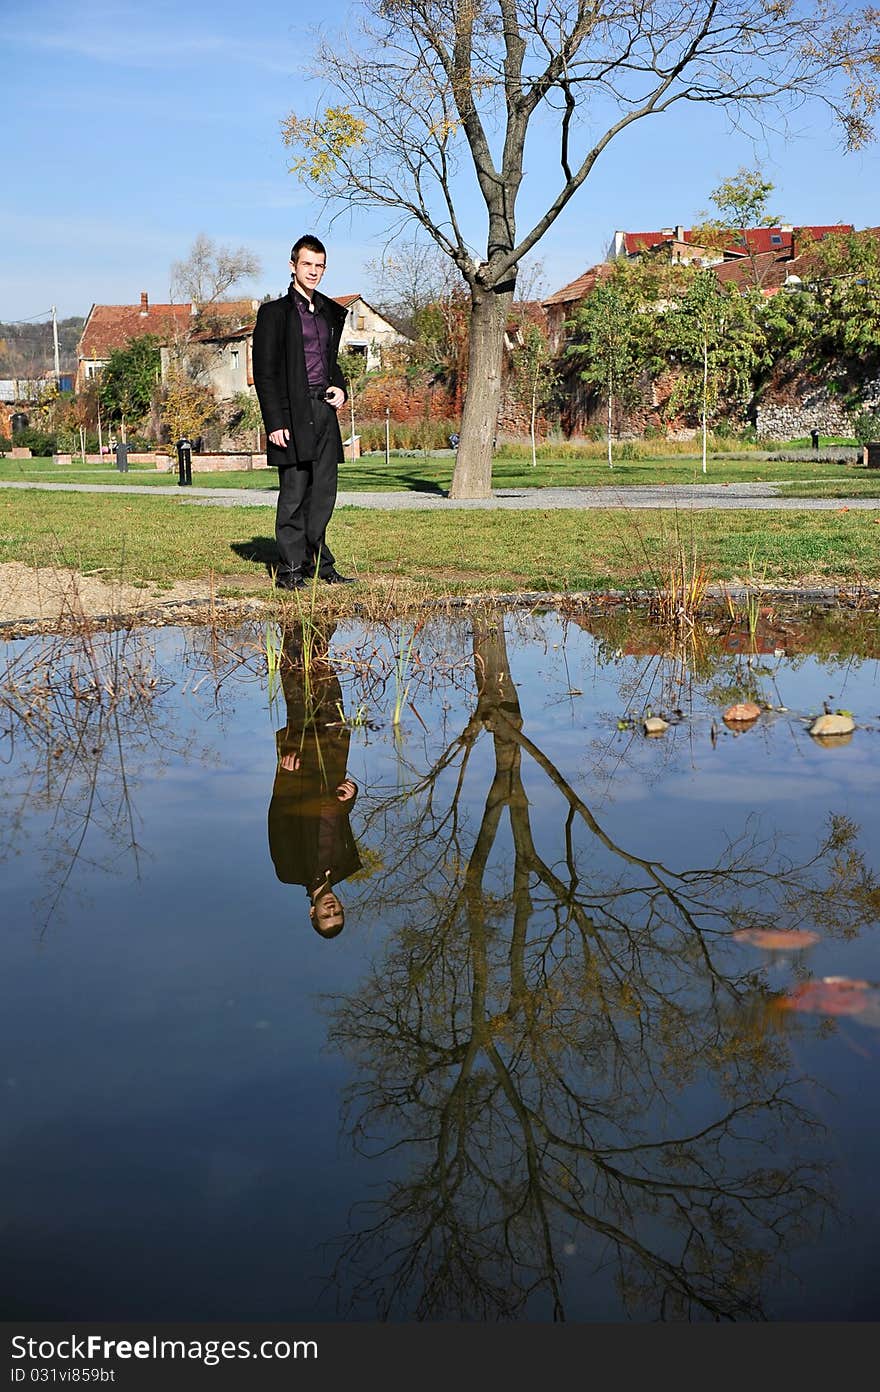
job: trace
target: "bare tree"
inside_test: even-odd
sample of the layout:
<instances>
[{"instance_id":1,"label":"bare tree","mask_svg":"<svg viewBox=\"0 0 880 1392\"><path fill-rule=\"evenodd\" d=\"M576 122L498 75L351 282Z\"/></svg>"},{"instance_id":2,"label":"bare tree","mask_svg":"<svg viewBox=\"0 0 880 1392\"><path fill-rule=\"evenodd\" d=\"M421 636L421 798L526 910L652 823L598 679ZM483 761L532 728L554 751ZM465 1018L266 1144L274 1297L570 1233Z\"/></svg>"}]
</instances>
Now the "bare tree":
<instances>
[{"instance_id":1,"label":"bare tree","mask_svg":"<svg viewBox=\"0 0 880 1392\"><path fill-rule=\"evenodd\" d=\"M283 135L293 153L292 170L338 205L386 206L401 221L416 220L456 265L470 293L470 371L452 497L483 497L490 493L492 445L502 383L503 336L519 263L538 243L589 176L600 155L622 131L683 101L724 107L738 123L782 112L816 96L841 120L849 148L870 138L869 118L876 101L878 49L875 14L842 0L611 0L600 7L594 0L363 0L366 17L357 40L319 42L315 68L333 94L330 105L314 116L290 114ZM526 173L527 137L533 120L545 127L552 118L558 130L557 188L525 232L517 227L516 204ZM471 229L468 182L479 191L486 218L486 235Z\"/></svg>"},{"instance_id":2,"label":"bare tree","mask_svg":"<svg viewBox=\"0 0 880 1392\"><path fill-rule=\"evenodd\" d=\"M190 300L201 311L217 302L233 287L260 274L262 264L257 256L245 247L235 249L217 244L205 234L201 233L196 237L188 256L183 260L173 262L171 270L171 295L182 300Z\"/></svg>"},{"instance_id":3,"label":"bare tree","mask_svg":"<svg viewBox=\"0 0 880 1392\"><path fill-rule=\"evenodd\" d=\"M827 1219L835 1204L828 1170L815 1148L819 1120L799 1103L799 1066L783 1032L766 1028L773 990L729 951L731 932L761 922L821 922L825 931L847 938L874 922L876 883L855 845L856 827L838 818L819 847L796 861L749 825L712 863L680 868L617 840L526 729L501 614L479 613L472 620L473 695L458 734L431 744L427 769L404 789L367 792L366 827L382 840L382 862L360 892L391 929L355 989L330 998L330 1040L352 1064L345 1117L353 1145L363 1156L395 1157L393 1174L353 1210L333 1274L343 1302L374 1319L526 1319L539 1301L559 1320L566 1318L565 1243L616 1276L624 1312L659 1319L758 1319L789 1250ZM698 1078L710 1097L697 1128L683 1124L677 1101Z\"/></svg>"},{"instance_id":4,"label":"bare tree","mask_svg":"<svg viewBox=\"0 0 880 1392\"><path fill-rule=\"evenodd\" d=\"M419 316L430 306L446 299L452 289L461 287L455 270L434 243L413 237L386 248L381 257L367 263L366 269L371 281L371 294L378 308L398 321L403 331L411 337L417 332Z\"/></svg>"}]
</instances>

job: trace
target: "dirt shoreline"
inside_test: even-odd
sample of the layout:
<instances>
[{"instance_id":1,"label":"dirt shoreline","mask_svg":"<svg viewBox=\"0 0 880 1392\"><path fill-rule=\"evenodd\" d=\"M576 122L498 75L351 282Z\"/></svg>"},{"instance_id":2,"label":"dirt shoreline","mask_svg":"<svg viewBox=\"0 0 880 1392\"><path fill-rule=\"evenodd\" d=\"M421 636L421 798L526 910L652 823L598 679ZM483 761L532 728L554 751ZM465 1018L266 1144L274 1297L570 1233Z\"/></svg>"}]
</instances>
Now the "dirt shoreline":
<instances>
[{"instance_id":1,"label":"dirt shoreline","mask_svg":"<svg viewBox=\"0 0 880 1392\"><path fill-rule=\"evenodd\" d=\"M110 581L103 576L83 574L65 567L29 567L17 561L0 564L0 624L4 629L22 622L32 627L80 626L83 621L102 616L116 616L121 620L137 621L138 615L180 605L209 604L215 599L210 581L179 581L168 587L147 583L136 585Z\"/></svg>"},{"instance_id":2,"label":"dirt shoreline","mask_svg":"<svg viewBox=\"0 0 880 1392\"><path fill-rule=\"evenodd\" d=\"M178 581L171 585L108 583L106 579L63 568L32 568L18 562L0 563L0 637L7 639L39 633L69 632L95 626L106 628L214 623L224 627L246 617L273 613L290 598L252 590L243 582L240 595L229 595L230 577L223 577L224 596L218 596L216 580ZM372 601L385 600L389 609L429 608L450 610L487 604L508 607L606 608L610 605L641 608L651 600L651 593L630 591L481 593L440 597L379 593L387 588L380 582L369 588ZM749 585L737 581L710 589L706 600L718 603L756 593L769 600L880 612L880 588L808 577L789 586ZM374 605L347 594L345 613L369 618Z\"/></svg>"}]
</instances>

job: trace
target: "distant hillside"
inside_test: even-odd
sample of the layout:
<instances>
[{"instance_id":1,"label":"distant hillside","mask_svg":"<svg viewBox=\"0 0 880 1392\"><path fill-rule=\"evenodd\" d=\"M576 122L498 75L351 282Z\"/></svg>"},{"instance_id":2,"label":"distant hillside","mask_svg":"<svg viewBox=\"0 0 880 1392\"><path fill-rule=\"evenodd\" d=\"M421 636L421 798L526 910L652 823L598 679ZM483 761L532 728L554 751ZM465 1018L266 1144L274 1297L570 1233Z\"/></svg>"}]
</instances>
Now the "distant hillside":
<instances>
[{"instance_id":1,"label":"distant hillside","mask_svg":"<svg viewBox=\"0 0 880 1392\"><path fill-rule=\"evenodd\" d=\"M54 369L54 346L51 320L39 323L0 323L0 378L34 378ZM71 317L58 321L60 365L61 371L73 371L76 367L76 346L85 321L83 317Z\"/></svg>"}]
</instances>

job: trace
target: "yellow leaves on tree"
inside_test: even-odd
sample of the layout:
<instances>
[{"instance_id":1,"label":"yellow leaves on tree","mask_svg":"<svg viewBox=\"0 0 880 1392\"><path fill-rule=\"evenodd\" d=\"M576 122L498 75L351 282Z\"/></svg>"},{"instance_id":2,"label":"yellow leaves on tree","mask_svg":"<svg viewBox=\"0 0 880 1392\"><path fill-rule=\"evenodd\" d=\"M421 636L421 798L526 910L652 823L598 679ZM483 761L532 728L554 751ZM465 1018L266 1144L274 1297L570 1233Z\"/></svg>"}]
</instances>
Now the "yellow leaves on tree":
<instances>
[{"instance_id":1,"label":"yellow leaves on tree","mask_svg":"<svg viewBox=\"0 0 880 1392\"><path fill-rule=\"evenodd\" d=\"M214 411L214 400L209 390L195 382L178 366L169 371L161 414L163 424L168 428L172 442L182 439L193 439L199 435Z\"/></svg>"},{"instance_id":2,"label":"yellow leaves on tree","mask_svg":"<svg viewBox=\"0 0 880 1392\"><path fill-rule=\"evenodd\" d=\"M316 184L323 185L331 183L339 165L351 151L363 144L366 130L366 122L352 115L348 109L340 107L328 107L320 119L300 118L292 113L282 125L284 145L302 150L291 162L290 171Z\"/></svg>"}]
</instances>

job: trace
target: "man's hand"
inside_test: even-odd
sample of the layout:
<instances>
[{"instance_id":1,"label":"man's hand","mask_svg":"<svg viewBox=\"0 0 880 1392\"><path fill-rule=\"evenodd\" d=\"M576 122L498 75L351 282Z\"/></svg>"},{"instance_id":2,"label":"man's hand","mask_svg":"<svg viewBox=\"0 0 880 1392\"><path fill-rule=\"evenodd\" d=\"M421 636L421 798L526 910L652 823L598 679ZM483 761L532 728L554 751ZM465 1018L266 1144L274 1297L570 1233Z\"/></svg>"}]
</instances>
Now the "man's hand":
<instances>
[{"instance_id":1,"label":"man's hand","mask_svg":"<svg viewBox=\"0 0 880 1392\"><path fill-rule=\"evenodd\" d=\"M289 442L290 432L286 427L278 430L271 432L268 437L271 442L278 447L285 448Z\"/></svg>"},{"instance_id":2,"label":"man's hand","mask_svg":"<svg viewBox=\"0 0 880 1392\"><path fill-rule=\"evenodd\" d=\"M344 809L353 804L357 795L357 786L352 779L346 778L341 784L337 785L336 792L337 799Z\"/></svg>"},{"instance_id":3,"label":"man's hand","mask_svg":"<svg viewBox=\"0 0 880 1392\"><path fill-rule=\"evenodd\" d=\"M345 394L343 390L335 386L330 386L325 394L325 399L329 405L335 409L341 407L345 399Z\"/></svg>"},{"instance_id":4,"label":"man's hand","mask_svg":"<svg viewBox=\"0 0 880 1392\"><path fill-rule=\"evenodd\" d=\"M301 761L299 755L295 753L288 753L281 756L280 761L281 768L288 772L297 772L301 766Z\"/></svg>"}]
</instances>

